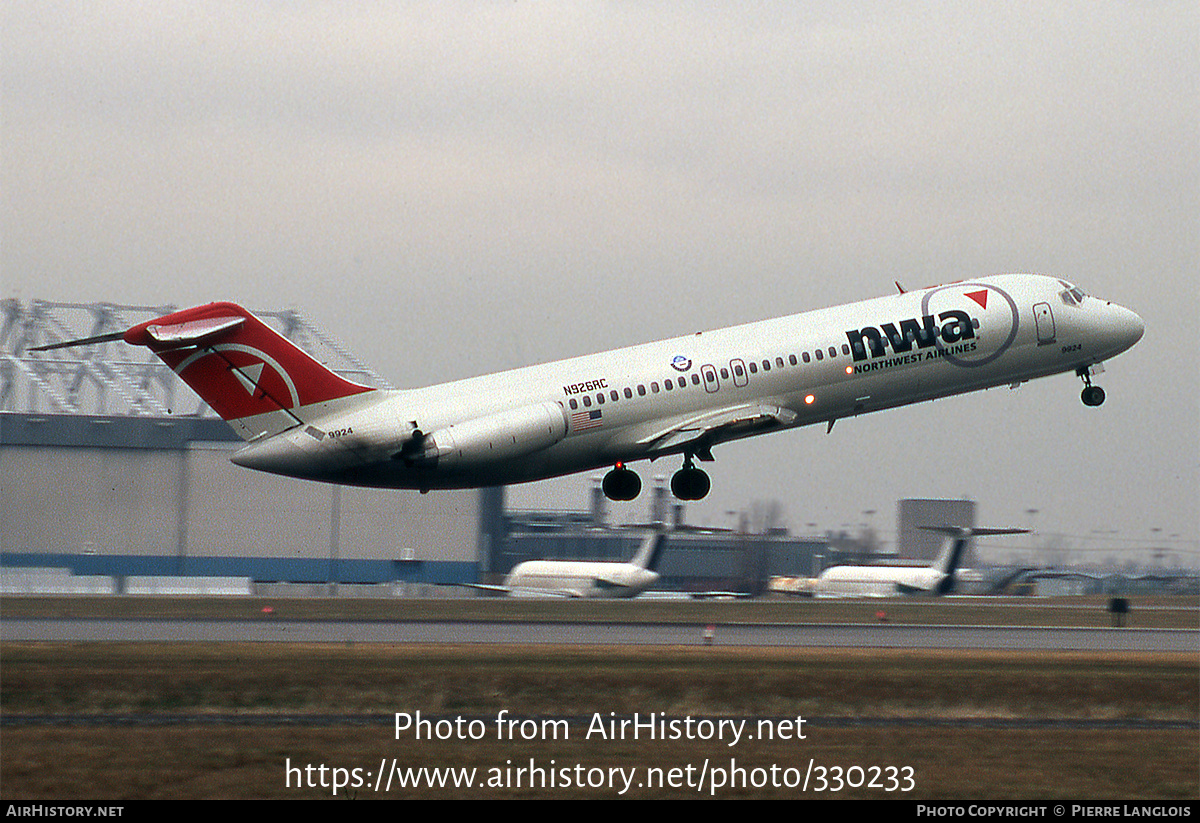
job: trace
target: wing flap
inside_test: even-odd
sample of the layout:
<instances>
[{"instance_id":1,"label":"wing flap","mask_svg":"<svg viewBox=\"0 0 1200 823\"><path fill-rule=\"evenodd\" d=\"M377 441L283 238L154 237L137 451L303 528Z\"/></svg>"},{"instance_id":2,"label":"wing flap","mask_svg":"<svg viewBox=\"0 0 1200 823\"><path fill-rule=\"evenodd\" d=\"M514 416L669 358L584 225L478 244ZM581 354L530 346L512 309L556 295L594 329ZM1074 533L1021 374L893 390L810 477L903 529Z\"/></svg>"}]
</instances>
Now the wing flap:
<instances>
[{"instance_id":1,"label":"wing flap","mask_svg":"<svg viewBox=\"0 0 1200 823\"><path fill-rule=\"evenodd\" d=\"M771 428L788 426L795 422L797 415L794 411L779 406L766 404L746 404L696 416L650 433L637 441L637 445L644 446L656 451L673 451L689 445L709 446L720 441Z\"/></svg>"}]
</instances>

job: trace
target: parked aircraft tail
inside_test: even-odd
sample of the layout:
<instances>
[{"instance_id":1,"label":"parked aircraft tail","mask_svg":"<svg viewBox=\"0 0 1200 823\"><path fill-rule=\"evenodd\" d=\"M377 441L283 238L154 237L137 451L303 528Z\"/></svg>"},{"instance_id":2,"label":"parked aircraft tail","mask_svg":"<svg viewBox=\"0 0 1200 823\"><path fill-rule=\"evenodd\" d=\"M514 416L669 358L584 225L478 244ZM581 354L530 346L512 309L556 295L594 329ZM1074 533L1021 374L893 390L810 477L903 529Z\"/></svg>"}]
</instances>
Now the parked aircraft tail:
<instances>
[{"instance_id":1,"label":"parked aircraft tail","mask_svg":"<svg viewBox=\"0 0 1200 823\"><path fill-rule=\"evenodd\" d=\"M647 534L635 555L630 559L631 564L650 571L656 571L657 567L665 546L665 534L661 529Z\"/></svg>"},{"instance_id":2,"label":"parked aircraft tail","mask_svg":"<svg viewBox=\"0 0 1200 823\"><path fill-rule=\"evenodd\" d=\"M921 526L922 529L947 535L946 545L932 567L941 572L943 576L937 584L936 593L942 595L950 593L955 584L955 574L970 543L975 535L1015 534L1028 532L1024 529L994 528L974 528L943 526Z\"/></svg>"}]
</instances>

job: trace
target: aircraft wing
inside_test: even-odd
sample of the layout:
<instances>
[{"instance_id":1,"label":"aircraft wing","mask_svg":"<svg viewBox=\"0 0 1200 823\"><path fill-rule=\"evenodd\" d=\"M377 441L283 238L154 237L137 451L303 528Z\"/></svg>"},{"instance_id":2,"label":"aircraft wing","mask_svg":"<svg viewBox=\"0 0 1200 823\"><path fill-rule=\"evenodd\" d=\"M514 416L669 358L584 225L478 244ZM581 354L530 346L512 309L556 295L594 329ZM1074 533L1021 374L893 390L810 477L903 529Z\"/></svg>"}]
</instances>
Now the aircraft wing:
<instances>
[{"instance_id":1,"label":"aircraft wing","mask_svg":"<svg viewBox=\"0 0 1200 823\"><path fill-rule=\"evenodd\" d=\"M677 420L665 427L650 432L637 439L636 444L657 451L674 451L689 445L697 446L696 453L702 460L711 459L711 455L705 456L709 447L715 443L740 435L792 424L797 418L796 412L776 405L752 403L704 413L681 421Z\"/></svg>"},{"instance_id":2,"label":"aircraft wing","mask_svg":"<svg viewBox=\"0 0 1200 823\"><path fill-rule=\"evenodd\" d=\"M1103 581L1116 575L1109 573L1096 573L1079 570L1047 568L1043 569L1027 569L1026 580L1045 579L1085 579L1095 581Z\"/></svg>"},{"instance_id":3,"label":"aircraft wing","mask_svg":"<svg viewBox=\"0 0 1200 823\"><path fill-rule=\"evenodd\" d=\"M793 596L814 597L817 583L816 578L796 576L775 575L768 580L767 592Z\"/></svg>"},{"instance_id":4,"label":"aircraft wing","mask_svg":"<svg viewBox=\"0 0 1200 823\"><path fill-rule=\"evenodd\" d=\"M511 589L510 587L499 585L493 585L473 583L461 583L462 586L478 590L489 594L498 595L506 595L510 593Z\"/></svg>"},{"instance_id":5,"label":"aircraft wing","mask_svg":"<svg viewBox=\"0 0 1200 823\"><path fill-rule=\"evenodd\" d=\"M567 589L555 589L531 587L517 587L472 583L462 583L460 585L492 594L533 597L581 598L582 594L578 591Z\"/></svg>"},{"instance_id":6,"label":"aircraft wing","mask_svg":"<svg viewBox=\"0 0 1200 823\"><path fill-rule=\"evenodd\" d=\"M1020 577L1026 573L1036 571L1036 567L1019 567L1014 570L1006 574L998 580L990 584L989 592L1003 592Z\"/></svg>"}]
</instances>

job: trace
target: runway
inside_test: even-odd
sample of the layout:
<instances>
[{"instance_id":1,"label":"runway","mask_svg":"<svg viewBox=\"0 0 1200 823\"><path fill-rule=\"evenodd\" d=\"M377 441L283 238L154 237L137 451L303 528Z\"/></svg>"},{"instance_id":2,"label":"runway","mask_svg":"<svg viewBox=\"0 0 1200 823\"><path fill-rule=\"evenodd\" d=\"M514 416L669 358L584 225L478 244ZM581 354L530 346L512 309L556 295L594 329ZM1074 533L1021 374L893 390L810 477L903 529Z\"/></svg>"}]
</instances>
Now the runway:
<instances>
[{"instance_id":1,"label":"runway","mask_svg":"<svg viewBox=\"0 0 1200 823\"><path fill-rule=\"evenodd\" d=\"M402 621L268 620L205 620L7 619L0 621L0 641L124 641L352 643L422 643L616 645L647 646L702 645L705 641L705 626L673 623L584 623L473 621ZM1092 651L1200 652L1200 629L1016 627L897 624L732 624L713 626L712 645L729 646L912 649L956 649Z\"/></svg>"}]
</instances>

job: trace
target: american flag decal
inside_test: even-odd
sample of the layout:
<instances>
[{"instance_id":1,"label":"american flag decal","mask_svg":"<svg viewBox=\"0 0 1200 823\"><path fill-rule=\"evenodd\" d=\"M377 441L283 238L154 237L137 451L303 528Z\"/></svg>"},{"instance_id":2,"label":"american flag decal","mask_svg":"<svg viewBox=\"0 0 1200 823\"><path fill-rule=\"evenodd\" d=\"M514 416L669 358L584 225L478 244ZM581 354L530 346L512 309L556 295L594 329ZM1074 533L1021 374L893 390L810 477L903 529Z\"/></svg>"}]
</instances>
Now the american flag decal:
<instances>
[{"instance_id":1,"label":"american flag decal","mask_svg":"<svg viewBox=\"0 0 1200 823\"><path fill-rule=\"evenodd\" d=\"M601 410L596 409L577 412L571 415L571 421L572 429L577 432L599 427L602 425L602 414Z\"/></svg>"}]
</instances>

